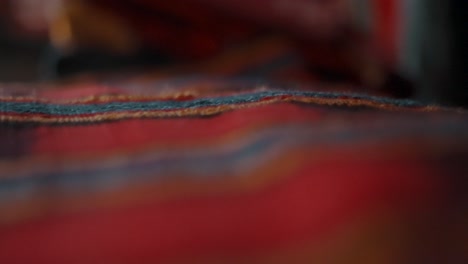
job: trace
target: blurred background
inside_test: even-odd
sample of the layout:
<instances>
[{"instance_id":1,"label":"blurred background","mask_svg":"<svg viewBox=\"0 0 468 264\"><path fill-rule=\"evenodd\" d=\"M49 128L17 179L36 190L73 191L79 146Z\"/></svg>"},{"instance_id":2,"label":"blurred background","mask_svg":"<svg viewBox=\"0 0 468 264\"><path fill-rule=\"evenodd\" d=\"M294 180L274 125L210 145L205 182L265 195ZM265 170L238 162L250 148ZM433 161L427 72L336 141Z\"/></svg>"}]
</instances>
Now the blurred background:
<instances>
[{"instance_id":1,"label":"blurred background","mask_svg":"<svg viewBox=\"0 0 468 264\"><path fill-rule=\"evenodd\" d=\"M172 75L183 76L196 74L263 79L274 81L309 85L321 83L352 84L358 91L402 98L414 98L428 102L459 106L468 106L467 63L467 1L459 0L261 0L254 1L216 0L1 0L0 5L0 83L45 82L65 79L83 75L112 74L124 72L150 76Z\"/></svg>"}]
</instances>

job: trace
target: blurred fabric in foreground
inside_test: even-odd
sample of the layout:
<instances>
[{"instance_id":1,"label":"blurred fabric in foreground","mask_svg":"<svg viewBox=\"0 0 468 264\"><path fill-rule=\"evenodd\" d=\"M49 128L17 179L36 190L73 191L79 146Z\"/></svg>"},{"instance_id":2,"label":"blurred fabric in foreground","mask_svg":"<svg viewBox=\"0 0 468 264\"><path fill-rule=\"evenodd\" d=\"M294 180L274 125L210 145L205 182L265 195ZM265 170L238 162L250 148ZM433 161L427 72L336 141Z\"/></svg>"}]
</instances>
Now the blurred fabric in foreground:
<instances>
[{"instance_id":1,"label":"blurred fabric in foreground","mask_svg":"<svg viewBox=\"0 0 468 264\"><path fill-rule=\"evenodd\" d=\"M467 232L468 118L466 111L423 104L413 101L336 91L331 87L315 85L306 87L280 86L243 80L180 78L154 82L77 83L40 87L35 86L3 87L0 104L0 263L7 263L251 263L464 263L467 257Z\"/></svg>"}]
</instances>

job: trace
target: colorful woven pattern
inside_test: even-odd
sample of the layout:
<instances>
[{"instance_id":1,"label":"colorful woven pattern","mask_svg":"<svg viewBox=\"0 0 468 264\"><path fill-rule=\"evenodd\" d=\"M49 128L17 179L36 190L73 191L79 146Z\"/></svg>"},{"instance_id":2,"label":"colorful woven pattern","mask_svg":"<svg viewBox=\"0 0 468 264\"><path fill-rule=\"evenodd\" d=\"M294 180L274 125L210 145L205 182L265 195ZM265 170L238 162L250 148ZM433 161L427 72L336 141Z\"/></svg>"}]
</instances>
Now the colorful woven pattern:
<instances>
[{"instance_id":1,"label":"colorful woven pattern","mask_svg":"<svg viewBox=\"0 0 468 264\"><path fill-rule=\"evenodd\" d=\"M428 263L461 263L465 251L464 220L468 214L463 210L468 152L468 115L465 111L425 105L417 102L341 92L329 92L300 88L286 88L240 81L189 80L158 83L151 88L92 85L88 84L30 90L2 88L0 105L0 263Z\"/></svg>"}]
</instances>

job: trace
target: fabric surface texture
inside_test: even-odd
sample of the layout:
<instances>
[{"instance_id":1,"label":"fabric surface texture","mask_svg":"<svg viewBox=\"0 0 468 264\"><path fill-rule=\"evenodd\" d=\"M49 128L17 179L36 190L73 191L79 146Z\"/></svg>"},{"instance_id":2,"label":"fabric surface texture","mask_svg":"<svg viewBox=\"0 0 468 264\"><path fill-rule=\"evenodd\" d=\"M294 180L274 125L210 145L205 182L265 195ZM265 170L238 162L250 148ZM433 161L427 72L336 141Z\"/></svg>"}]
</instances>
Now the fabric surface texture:
<instances>
[{"instance_id":1,"label":"fabric surface texture","mask_svg":"<svg viewBox=\"0 0 468 264\"><path fill-rule=\"evenodd\" d=\"M39 87L1 87L0 103L0 263L425 263L429 260L440 263L458 263L465 257L466 233L466 186L468 143L468 116L466 111L402 100L323 88L283 86L239 79L206 79L196 77L124 84L78 83Z\"/></svg>"}]
</instances>

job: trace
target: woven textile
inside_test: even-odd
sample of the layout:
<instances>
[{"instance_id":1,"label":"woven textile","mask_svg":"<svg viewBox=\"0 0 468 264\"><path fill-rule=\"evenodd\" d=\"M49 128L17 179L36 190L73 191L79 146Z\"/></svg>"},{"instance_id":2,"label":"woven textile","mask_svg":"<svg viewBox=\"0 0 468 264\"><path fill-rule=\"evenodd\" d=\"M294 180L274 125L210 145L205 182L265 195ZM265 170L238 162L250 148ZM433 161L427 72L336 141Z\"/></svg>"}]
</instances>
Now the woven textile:
<instances>
[{"instance_id":1,"label":"woven textile","mask_svg":"<svg viewBox=\"0 0 468 264\"><path fill-rule=\"evenodd\" d=\"M468 150L468 115L465 111L421 104L417 102L321 89L277 86L242 80L216 80L192 78L133 85L62 84L60 88L2 87L0 107L0 263L323 263L425 263L429 260L442 263L461 263L464 254L466 213L464 209Z\"/></svg>"}]
</instances>

